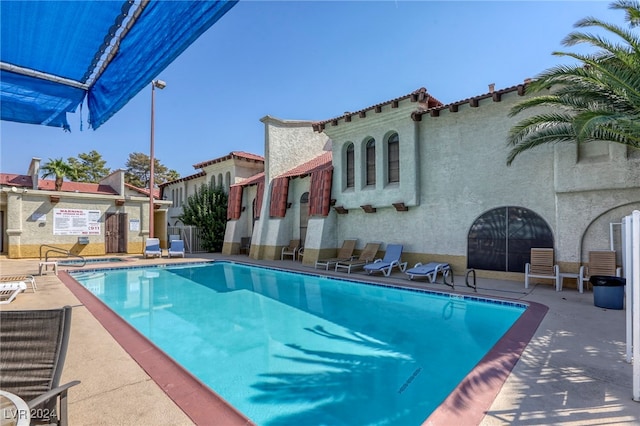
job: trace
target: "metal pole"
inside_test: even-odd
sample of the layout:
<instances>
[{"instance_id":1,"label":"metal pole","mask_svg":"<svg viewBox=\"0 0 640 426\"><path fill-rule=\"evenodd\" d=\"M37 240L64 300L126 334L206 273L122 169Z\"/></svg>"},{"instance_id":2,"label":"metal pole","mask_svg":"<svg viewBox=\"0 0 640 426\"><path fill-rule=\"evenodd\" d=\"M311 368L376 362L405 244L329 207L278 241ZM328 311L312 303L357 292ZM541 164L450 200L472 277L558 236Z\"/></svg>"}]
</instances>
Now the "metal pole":
<instances>
[{"instance_id":1,"label":"metal pole","mask_svg":"<svg viewBox=\"0 0 640 426\"><path fill-rule=\"evenodd\" d=\"M155 82L152 82L151 85L152 89L151 98L151 118L150 141L150 165L149 188L149 238L154 238L154 184L155 186L154 177L154 110Z\"/></svg>"}]
</instances>

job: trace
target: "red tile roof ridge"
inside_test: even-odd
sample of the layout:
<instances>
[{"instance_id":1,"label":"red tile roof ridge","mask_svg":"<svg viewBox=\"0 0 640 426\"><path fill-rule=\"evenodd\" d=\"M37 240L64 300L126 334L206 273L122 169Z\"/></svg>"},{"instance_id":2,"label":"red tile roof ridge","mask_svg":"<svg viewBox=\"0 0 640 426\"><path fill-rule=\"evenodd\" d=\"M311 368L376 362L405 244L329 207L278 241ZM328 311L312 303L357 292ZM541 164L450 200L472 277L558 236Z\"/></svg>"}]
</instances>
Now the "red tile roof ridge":
<instances>
[{"instance_id":1,"label":"red tile roof ridge","mask_svg":"<svg viewBox=\"0 0 640 426\"><path fill-rule=\"evenodd\" d=\"M265 158L259 155L246 152L242 151L233 151L228 154L224 156L194 164L193 167L197 169L198 168L202 168L207 166L213 164L224 161L234 158L244 159L249 161L260 162L264 162Z\"/></svg>"},{"instance_id":2,"label":"red tile roof ridge","mask_svg":"<svg viewBox=\"0 0 640 426\"><path fill-rule=\"evenodd\" d=\"M316 131L322 131L318 129L328 123L341 119L355 115L380 107L409 98L415 99L416 102L421 101L426 97L428 105L438 106L443 104L439 100L428 93L426 88L422 87L405 95L367 107L363 109L351 112L345 112L343 115L326 120L314 122L313 126Z\"/></svg>"}]
</instances>

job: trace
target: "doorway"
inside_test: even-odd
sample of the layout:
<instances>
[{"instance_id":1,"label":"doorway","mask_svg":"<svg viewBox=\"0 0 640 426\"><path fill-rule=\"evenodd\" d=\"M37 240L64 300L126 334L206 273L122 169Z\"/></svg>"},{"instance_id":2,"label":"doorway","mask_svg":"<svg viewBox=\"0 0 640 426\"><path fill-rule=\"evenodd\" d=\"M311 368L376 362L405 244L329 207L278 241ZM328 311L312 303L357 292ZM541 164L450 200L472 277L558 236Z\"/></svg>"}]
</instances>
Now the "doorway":
<instances>
[{"instance_id":1,"label":"doorway","mask_svg":"<svg viewBox=\"0 0 640 426\"><path fill-rule=\"evenodd\" d=\"M127 253L127 222L128 222L126 213L107 213L105 221L105 243L106 253Z\"/></svg>"}]
</instances>

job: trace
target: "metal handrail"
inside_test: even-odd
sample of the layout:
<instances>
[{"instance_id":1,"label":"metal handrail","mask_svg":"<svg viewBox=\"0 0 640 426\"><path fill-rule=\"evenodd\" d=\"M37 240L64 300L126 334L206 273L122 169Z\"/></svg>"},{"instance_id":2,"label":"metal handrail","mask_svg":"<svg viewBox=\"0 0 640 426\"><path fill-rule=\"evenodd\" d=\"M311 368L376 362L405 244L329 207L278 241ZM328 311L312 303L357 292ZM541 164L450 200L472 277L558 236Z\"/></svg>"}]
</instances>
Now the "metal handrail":
<instances>
[{"instance_id":1,"label":"metal handrail","mask_svg":"<svg viewBox=\"0 0 640 426\"><path fill-rule=\"evenodd\" d=\"M466 286L474 289L474 292L477 292L476 276L476 272L475 269L468 269L465 276ZM470 285L469 281L469 277L470 273L473 277L473 285Z\"/></svg>"},{"instance_id":2,"label":"metal handrail","mask_svg":"<svg viewBox=\"0 0 640 426\"><path fill-rule=\"evenodd\" d=\"M44 244L40 246L40 262L43 258L43 248L48 248L44 255L45 262L49 260L49 253L53 252L59 254L66 255L66 259L70 257L75 258L82 260L82 263L75 265L68 265L73 266L82 267L86 265L86 260L83 256L73 253L68 250L53 246Z\"/></svg>"}]
</instances>

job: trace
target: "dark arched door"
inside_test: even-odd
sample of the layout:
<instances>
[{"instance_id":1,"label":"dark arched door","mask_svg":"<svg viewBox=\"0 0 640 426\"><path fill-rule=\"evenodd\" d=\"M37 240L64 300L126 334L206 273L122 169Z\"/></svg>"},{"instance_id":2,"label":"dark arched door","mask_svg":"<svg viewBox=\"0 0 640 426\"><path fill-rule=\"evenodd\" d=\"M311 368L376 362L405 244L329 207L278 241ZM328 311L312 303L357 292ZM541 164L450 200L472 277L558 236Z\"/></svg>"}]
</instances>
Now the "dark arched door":
<instances>
[{"instance_id":1,"label":"dark arched door","mask_svg":"<svg viewBox=\"0 0 640 426\"><path fill-rule=\"evenodd\" d=\"M513 272L524 272L525 265L530 259L530 251L531 247L542 248L554 248L553 235L551 229L541 216L526 208L509 206L494 209L486 212L476 219L470 229L468 236L468 268Z\"/></svg>"}]
</instances>

